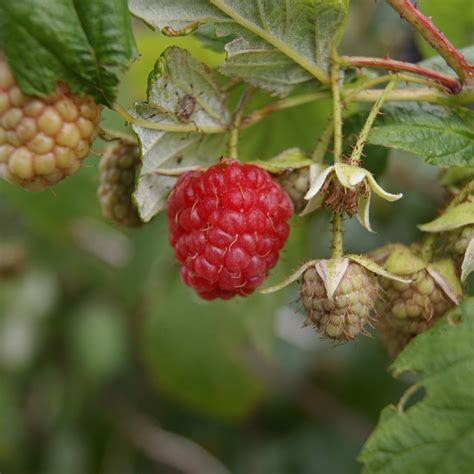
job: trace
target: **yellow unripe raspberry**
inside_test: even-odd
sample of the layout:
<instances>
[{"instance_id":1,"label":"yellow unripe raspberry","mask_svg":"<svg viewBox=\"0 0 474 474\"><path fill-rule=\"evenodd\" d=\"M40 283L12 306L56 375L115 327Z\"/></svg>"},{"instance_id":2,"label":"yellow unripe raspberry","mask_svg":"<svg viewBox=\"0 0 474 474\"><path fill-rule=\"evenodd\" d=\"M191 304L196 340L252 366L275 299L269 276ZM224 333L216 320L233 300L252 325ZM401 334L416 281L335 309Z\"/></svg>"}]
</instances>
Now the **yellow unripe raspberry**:
<instances>
[{"instance_id":1,"label":"yellow unripe raspberry","mask_svg":"<svg viewBox=\"0 0 474 474\"><path fill-rule=\"evenodd\" d=\"M0 177L12 183L17 184L30 191L40 191L55 184L80 169L83 159L88 155L91 146L97 135L101 109L90 97L79 97L72 94L64 84L58 85L51 97L43 98L25 96L19 89L2 52L0 52Z\"/></svg>"}]
</instances>

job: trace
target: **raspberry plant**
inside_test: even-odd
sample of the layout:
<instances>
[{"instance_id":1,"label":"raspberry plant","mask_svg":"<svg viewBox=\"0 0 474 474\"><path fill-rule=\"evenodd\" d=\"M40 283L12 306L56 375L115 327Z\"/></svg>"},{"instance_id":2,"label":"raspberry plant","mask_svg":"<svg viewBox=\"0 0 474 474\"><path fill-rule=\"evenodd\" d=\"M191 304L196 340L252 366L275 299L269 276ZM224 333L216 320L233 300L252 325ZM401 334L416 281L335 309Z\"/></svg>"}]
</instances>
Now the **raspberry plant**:
<instances>
[{"instance_id":1,"label":"raspberry plant","mask_svg":"<svg viewBox=\"0 0 474 474\"><path fill-rule=\"evenodd\" d=\"M438 55L419 63L383 58L344 55L339 45L351 18L348 0L281 1L195 0L112 0L73 2L54 0L0 2L0 178L29 191L43 191L79 170L97 135L102 139L93 154L101 155L97 195L103 215L119 227L143 227L161 214L167 214L169 241L181 268L181 280L205 300L247 297L259 288L263 294L274 293L297 281L306 324L334 342L354 341L364 334L378 333L392 358L402 353L392 367L396 374L412 368L423 373L416 385L428 390L427 398L405 412L403 404L414 389L410 388L396 412L388 407L361 454L365 473L428 472L432 465L442 466L443 472L468 472L474 463L468 440L472 442L472 392L455 387L450 406L442 388L472 378L472 333L473 303L466 286L474 265L474 183L470 169L474 167L474 46L460 51L411 0L386 0ZM406 151L441 169L457 171L457 178L441 180L446 191L436 219L418 226L423 235L409 247L391 243L360 256L344 250L344 225L355 216L367 233L375 233L370 220L373 197L393 203L402 199L396 181L369 166L373 147ZM129 13L170 38L193 35L210 48L225 52L225 60L215 69L200 61L184 48L171 45L157 59L149 75L145 101L121 106L117 93L121 76L137 57ZM286 118L285 127L295 126L289 118L300 106L330 102L324 129L314 135L312 148L296 142L272 155L265 150L254 154L245 139L276 114ZM294 272L281 283L261 289L294 227L306 225L323 214L331 216L332 242L330 255L304 255L305 262L291 262ZM104 109L126 125L126 131L108 128L98 122ZM409 451L419 444L432 446L433 451L410 457ZM441 372L452 358L453 372L440 373L438 382L424 377ZM450 407L459 407L459 417L442 417ZM435 431L425 429L431 416L439 422ZM276 134L271 134L264 148L271 149ZM208 407L207 394L202 393L199 404ZM437 458L447 450L449 462ZM349 134L348 124L361 124ZM467 441L454 445L458 437L467 437ZM434 395L443 399L433 406ZM446 350L450 340L455 353ZM303 120L310 130L312 120Z\"/></svg>"}]
</instances>

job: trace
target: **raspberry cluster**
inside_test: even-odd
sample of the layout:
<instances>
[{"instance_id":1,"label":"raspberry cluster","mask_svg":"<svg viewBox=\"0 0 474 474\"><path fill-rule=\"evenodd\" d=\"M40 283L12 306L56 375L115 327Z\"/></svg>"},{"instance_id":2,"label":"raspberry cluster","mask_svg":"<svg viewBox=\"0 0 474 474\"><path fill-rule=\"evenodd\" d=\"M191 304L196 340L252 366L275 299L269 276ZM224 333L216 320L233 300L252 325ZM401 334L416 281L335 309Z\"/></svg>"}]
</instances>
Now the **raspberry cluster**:
<instances>
[{"instance_id":1,"label":"raspberry cluster","mask_svg":"<svg viewBox=\"0 0 474 474\"><path fill-rule=\"evenodd\" d=\"M267 172L257 166L224 159L206 170L189 172L179 178L169 198L168 217L170 243L174 249L177 260L182 264L181 275L183 282L197 291L202 298L210 300L217 298L228 299L237 295L248 296L263 282L269 271L278 262L279 252L289 236L288 219L293 215L293 207L289 198Z\"/></svg>"},{"instance_id":2,"label":"raspberry cluster","mask_svg":"<svg viewBox=\"0 0 474 474\"><path fill-rule=\"evenodd\" d=\"M109 145L106 149L100 163L100 183L97 193L103 215L120 226L129 227L139 227L142 223L135 205L132 200L132 196L134 189L135 174L140 163L140 157L138 145L129 143L120 140Z\"/></svg>"},{"instance_id":3,"label":"raspberry cluster","mask_svg":"<svg viewBox=\"0 0 474 474\"><path fill-rule=\"evenodd\" d=\"M308 321L313 324L322 336L337 340L345 341L354 339L364 328L374 307L377 294L376 278L361 266L355 263L351 262L348 267L332 298L328 298L326 286L315 268L311 267L303 273L301 288L301 298L308 317Z\"/></svg>"},{"instance_id":4,"label":"raspberry cluster","mask_svg":"<svg viewBox=\"0 0 474 474\"><path fill-rule=\"evenodd\" d=\"M64 84L58 85L54 94L47 98L27 97L20 90L2 53L0 51L0 176L9 182L17 184L31 191L41 191L74 173L80 168L82 160L86 157L97 134L101 108L90 98L84 98L73 95Z\"/></svg>"}]
</instances>

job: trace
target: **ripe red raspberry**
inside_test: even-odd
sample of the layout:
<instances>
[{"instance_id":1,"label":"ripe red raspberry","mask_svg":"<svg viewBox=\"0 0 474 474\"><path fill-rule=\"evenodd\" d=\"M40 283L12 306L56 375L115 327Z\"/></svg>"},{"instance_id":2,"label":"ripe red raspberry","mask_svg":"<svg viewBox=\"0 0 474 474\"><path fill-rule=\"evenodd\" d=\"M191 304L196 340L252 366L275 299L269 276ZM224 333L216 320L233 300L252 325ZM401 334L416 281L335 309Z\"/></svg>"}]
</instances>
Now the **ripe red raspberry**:
<instances>
[{"instance_id":1,"label":"ripe red raspberry","mask_svg":"<svg viewBox=\"0 0 474 474\"><path fill-rule=\"evenodd\" d=\"M229 160L224 160L208 168L205 172L199 171L188 172L180 177L169 198L168 220L170 242L181 265L181 275L183 282L196 290L202 298L210 300L217 298L228 299L237 295L248 296L264 281L268 272L277 263L280 250L286 242L289 232L287 221L294 213L290 199L266 171L254 165L244 164Z\"/></svg>"},{"instance_id":2,"label":"ripe red raspberry","mask_svg":"<svg viewBox=\"0 0 474 474\"><path fill-rule=\"evenodd\" d=\"M11 71L1 51L0 52L0 177L31 191L41 191L74 173L80 168L83 160L88 154L92 143L97 135L101 109L90 97L79 97L72 94L64 84L59 84L51 96L44 98L24 96L18 87Z\"/></svg>"}]
</instances>

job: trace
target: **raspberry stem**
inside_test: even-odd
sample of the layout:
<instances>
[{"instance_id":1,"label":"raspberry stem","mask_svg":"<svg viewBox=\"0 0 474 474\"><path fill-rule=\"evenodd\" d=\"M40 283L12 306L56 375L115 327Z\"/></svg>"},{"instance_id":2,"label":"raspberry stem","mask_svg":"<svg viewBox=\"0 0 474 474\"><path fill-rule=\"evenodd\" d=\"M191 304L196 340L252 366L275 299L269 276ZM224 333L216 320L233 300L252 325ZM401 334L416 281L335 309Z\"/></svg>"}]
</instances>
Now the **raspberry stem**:
<instances>
[{"instance_id":1,"label":"raspberry stem","mask_svg":"<svg viewBox=\"0 0 474 474\"><path fill-rule=\"evenodd\" d=\"M251 89L246 89L240 97L234 112L232 126L229 137L228 149L228 153L229 157L234 159L238 159L238 150L239 134L242 120L242 116L245 104L250 96L252 91Z\"/></svg>"},{"instance_id":2,"label":"raspberry stem","mask_svg":"<svg viewBox=\"0 0 474 474\"><path fill-rule=\"evenodd\" d=\"M332 245L332 258L339 258L343 257L344 253L343 248L343 219L342 215L338 214L333 214L332 230L333 234Z\"/></svg>"},{"instance_id":3,"label":"raspberry stem","mask_svg":"<svg viewBox=\"0 0 474 474\"><path fill-rule=\"evenodd\" d=\"M372 108L360 133L351 155L350 164L353 166L358 166L360 165L362 153L369 134L371 130L376 118L380 111L380 109L384 102L387 96L390 92L396 85L396 81L392 80L385 88L382 94Z\"/></svg>"},{"instance_id":4,"label":"raspberry stem","mask_svg":"<svg viewBox=\"0 0 474 474\"><path fill-rule=\"evenodd\" d=\"M436 88L442 92L446 92L446 88L438 82L409 74L397 73L389 73L368 80L361 85L352 89L346 89L342 91L345 100L353 100L353 97L356 97L359 92L369 89L392 80L403 81L410 83L410 82L424 85L431 88ZM348 94L345 94L346 90Z\"/></svg>"},{"instance_id":5,"label":"raspberry stem","mask_svg":"<svg viewBox=\"0 0 474 474\"><path fill-rule=\"evenodd\" d=\"M341 56L341 66L362 66L378 68L382 68L391 71L403 71L421 75L436 82L423 80L422 83L426 85L431 83L430 87L439 87L440 84L451 93L456 93L460 92L462 87L459 81L450 76L440 72L411 63L385 58L359 57L357 56ZM407 75L407 80L418 82L416 77Z\"/></svg>"},{"instance_id":6,"label":"raspberry stem","mask_svg":"<svg viewBox=\"0 0 474 474\"><path fill-rule=\"evenodd\" d=\"M334 135L334 162L337 163L342 160L342 106L340 88L340 70L337 55L336 47L333 45L331 59L331 85L333 101L333 113Z\"/></svg>"},{"instance_id":7,"label":"raspberry stem","mask_svg":"<svg viewBox=\"0 0 474 474\"><path fill-rule=\"evenodd\" d=\"M387 3L399 13L401 17L411 24L438 53L456 73L460 79L462 83L470 83L474 82L474 66L469 63L460 51L457 50L453 45L428 17L423 14L411 0L387 0Z\"/></svg>"}]
</instances>

